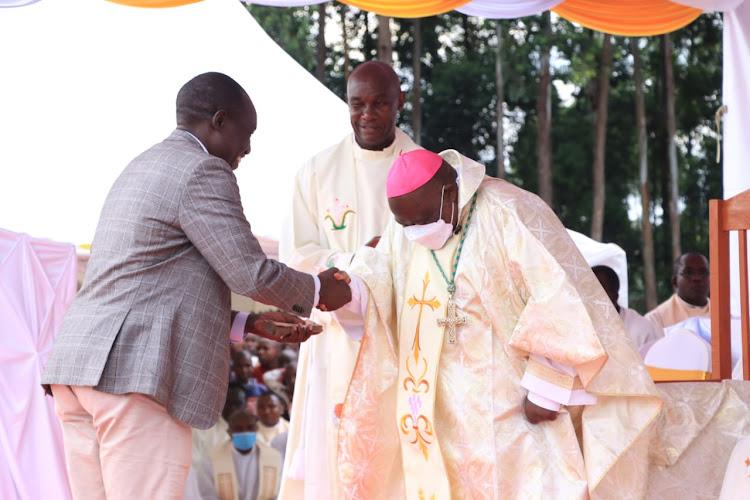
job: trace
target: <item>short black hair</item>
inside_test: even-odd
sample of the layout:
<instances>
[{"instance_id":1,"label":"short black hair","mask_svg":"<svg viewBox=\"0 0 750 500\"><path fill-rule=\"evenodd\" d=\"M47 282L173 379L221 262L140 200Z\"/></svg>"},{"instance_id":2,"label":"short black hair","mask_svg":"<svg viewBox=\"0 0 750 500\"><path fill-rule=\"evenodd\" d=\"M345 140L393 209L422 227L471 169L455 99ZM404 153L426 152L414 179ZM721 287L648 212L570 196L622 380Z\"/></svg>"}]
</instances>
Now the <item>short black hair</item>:
<instances>
[{"instance_id":1,"label":"short black hair","mask_svg":"<svg viewBox=\"0 0 750 500\"><path fill-rule=\"evenodd\" d=\"M236 351L232 354L232 360L231 358L232 363L235 363L238 358L241 357L245 358L247 361L252 362L252 354L247 351L243 349L242 350Z\"/></svg>"},{"instance_id":2,"label":"short black hair","mask_svg":"<svg viewBox=\"0 0 750 500\"><path fill-rule=\"evenodd\" d=\"M259 420L258 416L249 411L247 408L241 408L232 412L229 416L227 420L231 428L231 422L236 419L242 417L249 418L253 425L257 424Z\"/></svg>"},{"instance_id":3,"label":"short black hair","mask_svg":"<svg viewBox=\"0 0 750 500\"><path fill-rule=\"evenodd\" d=\"M211 119L217 111L224 110L229 113L240 108L245 99L249 100L249 97L241 85L225 74L216 72L209 72L198 75L183 85L177 95L176 102L176 116L178 125L190 125L205 120Z\"/></svg>"},{"instance_id":4,"label":"short black hair","mask_svg":"<svg viewBox=\"0 0 750 500\"><path fill-rule=\"evenodd\" d=\"M702 253L696 252L690 251L692 252L686 252L681 255L674 261L673 266L673 277L676 277L680 272L683 266L683 260L687 257L693 255L699 256L705 260L708 266L708 260Z\"/></svg>"},{"instance_id":5,"label":"short black hair","mask_svg":"<svg viewBox=\"0 0 750 500\"><path fill-rule=\"evenodd\" d=\"M262 398L264 398L275 399L277 403L283 407L287 406L286 405L284 399L279 395L275 392L269 390L269 391L262 395L258 397L258 402Z\"/></svg>"},{"instance_id":6,"label":"short black hair","mask_svg":"<svg viewBox=\"0 0 750 500\"><path fill-rule=\"evenodd\" d=\"M603 265L598 265L591 268L595 275L602 275L606 279L610 281L615 287L615 289L619 289L620 285L620 281L618 276L616 272L611 268L607 266Z\"/></svg>"}]
</instances>

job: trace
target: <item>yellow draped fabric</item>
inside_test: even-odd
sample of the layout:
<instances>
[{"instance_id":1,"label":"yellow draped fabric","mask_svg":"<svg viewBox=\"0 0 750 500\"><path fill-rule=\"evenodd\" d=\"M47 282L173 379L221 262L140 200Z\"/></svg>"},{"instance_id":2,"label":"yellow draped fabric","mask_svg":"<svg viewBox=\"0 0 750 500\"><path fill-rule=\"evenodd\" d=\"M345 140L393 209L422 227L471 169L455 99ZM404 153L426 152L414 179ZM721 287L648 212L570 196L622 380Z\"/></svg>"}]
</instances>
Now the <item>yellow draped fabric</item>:
<instances>
[{"instance_id":1,"label":"yellow draped fabric","mask_svg":"<svg viewBox=\"0 0 750 500\"><path fill-rule=\"evenodd\" d=\"M702 10L678 4L667 0L566 0L552 10L562 17L570 21L578 23L588 28L616 35L633 36L644 36L657 35L671 32L683 27L694 20L701 14Z\"/></svg>"},{"instance_id":2,"label":"yellow draped fabric","mask_svg":"<svg viewBox=\"0 0 750 500\"><path fill-rule=\"evenodd\" d=\"M709 373L698 370L686 370L662 368L650 366L645 366L654 381L686 381L707 380Z\"/></svg>"},{"instance_id":3,"label":"yellow draped fabric","mask_svg":"<svg viewBox=\"0 0 750 500\"><path fill-rule=\"evenodd\" d=\"M202 0L109 0L109 1L120 4L137 7L160 8L180 6L198 2Z\"/></svg>"},{"instance_id":4,"label":"yellow draped fabric","mask_svg":"<svg viewBox=\"0 0 750 500\"><path fill-rule=\"evenodd\" d=\"M462 6L463 5L469 3L469 0L341 0L343 3L382 15L405 18L410 18L425 17L444 13Z\"/></svg>"}]
</instances>

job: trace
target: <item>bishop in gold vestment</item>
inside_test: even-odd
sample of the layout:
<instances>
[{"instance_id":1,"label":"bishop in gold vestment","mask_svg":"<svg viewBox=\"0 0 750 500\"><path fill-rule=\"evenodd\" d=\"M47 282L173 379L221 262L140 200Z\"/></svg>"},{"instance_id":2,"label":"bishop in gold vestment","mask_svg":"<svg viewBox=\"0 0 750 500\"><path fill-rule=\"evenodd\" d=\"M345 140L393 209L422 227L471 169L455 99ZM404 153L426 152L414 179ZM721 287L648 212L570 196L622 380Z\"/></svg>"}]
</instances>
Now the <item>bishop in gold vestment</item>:
<instances>
[{"instance_id":1,"label":"bishop in gold vestment","mask_svg":"<svg viewBox=\"0 0 750 500\"><path fill-rule=\"evenodd\" d=\"M354 299L350 307L362 316L365 331L342 411L338 437L337 465L341 489L346 498L368 499L581 498L638 498L644 495L650 428L662 405L639 356L627 342L616 311L558 219L540 199L501 180L485 177L483 166L450 149L442 153L441 171L455 169L453 180L424 193L415 210L436 205L425 198L440 196L440 210L417 221L399 219L389 187L389 203L394 214L377 248L359 250L350 269ZM555 418L532 425L529 410L557 413ZM405 177L415 195L435 183L419 185L418 175Z\"/></svg>"}]
</instances>

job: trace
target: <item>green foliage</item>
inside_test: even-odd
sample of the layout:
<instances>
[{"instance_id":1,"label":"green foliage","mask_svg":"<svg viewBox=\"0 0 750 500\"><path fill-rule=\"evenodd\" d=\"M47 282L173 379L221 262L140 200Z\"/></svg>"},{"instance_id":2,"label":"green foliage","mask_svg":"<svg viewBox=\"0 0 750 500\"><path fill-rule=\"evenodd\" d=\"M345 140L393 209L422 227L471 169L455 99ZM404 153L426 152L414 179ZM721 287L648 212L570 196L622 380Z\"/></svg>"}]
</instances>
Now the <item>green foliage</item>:
<instances>
[{"instance_id":1,"label":"green foliage","mask_svg":"<svg viewBox=\"0 0 750 500\"><path fill-rule=\"evenodd\" d=\"M505 77L506 133L509 180L530 191L537 190L537 113L538 71L541 48L552 47L552 143L555 210L566 226L588 235L591 221L593 145L596 81L603 36L553 16L550 34L545 32L541 15L520 19L499 21L503 28L502 64ZM435 150L453 148L488 165L488 174L495 175L496 138L495 22L453 13L421 19L422 50L423 146ZM715 163L716 141L712 118L721 101L721 15L703 15L688 27L671 34L674 45L675 102L682 219L682 249L708 253L707 199L721 197L721 166ZM627 38L614 37L607 131L604 241L616 242L627 251L630 277L630 303L643 311L643 288L640 223L639 177L632 59ZM663 74L664 68L659 37L640 39L645 86L652 212L657 259L657 277L660 300L670 295L671 255L669 224L666 209L668 169L665 133ZM280 45L310 71L314 72L317 8L277 9L252 6L251 13ZM376 57L376 23L373 15L332 2L327 9L328 21L339 28L342 12L347 18L351 64ZM413 21L396 19L394 25L395 66L407 88L412 85ZM344 98L343 44L328 42L326 85ZM411 109L408 103L400 119L401 126L410 131Z\"/></svg>"},{"instance_id":2,"label":"green foliage","mask_svg":"<svg viewBox=\"0 0 750 500\"><path fill-rule=\"evenodd\" d=\"M309 71L313 72L315 68L315 38L316 28L314 24L315 6L283 9L256 5L247 5L246 8L277 44L281 46L288 53L301 65Z\"/></svg>"}]
</instances>

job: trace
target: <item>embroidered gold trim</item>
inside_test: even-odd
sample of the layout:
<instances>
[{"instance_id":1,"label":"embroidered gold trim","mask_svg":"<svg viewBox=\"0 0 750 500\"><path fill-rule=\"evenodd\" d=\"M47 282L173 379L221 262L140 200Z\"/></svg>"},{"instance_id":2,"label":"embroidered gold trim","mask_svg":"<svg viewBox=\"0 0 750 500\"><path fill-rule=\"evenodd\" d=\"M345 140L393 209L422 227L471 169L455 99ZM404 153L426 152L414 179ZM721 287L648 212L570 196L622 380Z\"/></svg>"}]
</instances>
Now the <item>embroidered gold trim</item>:
<instances>
[{"instance_id":1,"label":"embroidered gold trim","mask_svg":"<svg viewBox=\"0 0 750 500\"><path fill-rule=\"evenodd\" d=\"M569 390L580 390L584 389L583 385L577 376L574 377L561 373L554 369L546 365L540 363L530 358L527 365L527 372L547 382Z\"/></svg>"}]
</instances>

